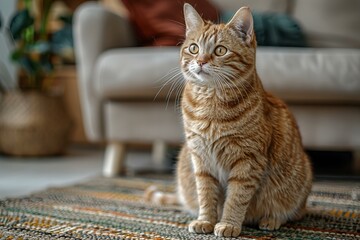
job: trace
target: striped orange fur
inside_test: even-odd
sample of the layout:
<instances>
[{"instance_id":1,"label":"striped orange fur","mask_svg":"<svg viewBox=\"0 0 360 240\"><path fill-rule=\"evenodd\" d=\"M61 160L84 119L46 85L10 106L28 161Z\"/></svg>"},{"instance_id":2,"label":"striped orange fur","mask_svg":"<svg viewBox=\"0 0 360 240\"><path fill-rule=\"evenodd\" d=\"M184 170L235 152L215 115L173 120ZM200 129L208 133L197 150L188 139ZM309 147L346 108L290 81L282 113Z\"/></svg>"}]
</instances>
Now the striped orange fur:
<instances>
[{"instance_id":1,"label":"striped orange fur","mask_svg":"<svg viewBox=\"0 0 360 240\"><path fill-rule=\"evenodd\" d=\"M253 20L249 7L240 8L228 24L214 24L202 20L196 10L187 3L184 7L186 25L186 39L181 48L181 68L186 82L182 100L182 109L186 140L180 154L177 167L178 201L191 211L197 213L197 219L189 224L189 231L197 233L213 233L218 236L238 237L243 223L257 224L261 229L272 230L277 229L288 221L300 219L304 212L306 201L312 185L312 171L310 162L303 148L299 131L295 120L284 102L264 90L256 71L256 42L253 30Z\"/></svg>"}]
</instances>

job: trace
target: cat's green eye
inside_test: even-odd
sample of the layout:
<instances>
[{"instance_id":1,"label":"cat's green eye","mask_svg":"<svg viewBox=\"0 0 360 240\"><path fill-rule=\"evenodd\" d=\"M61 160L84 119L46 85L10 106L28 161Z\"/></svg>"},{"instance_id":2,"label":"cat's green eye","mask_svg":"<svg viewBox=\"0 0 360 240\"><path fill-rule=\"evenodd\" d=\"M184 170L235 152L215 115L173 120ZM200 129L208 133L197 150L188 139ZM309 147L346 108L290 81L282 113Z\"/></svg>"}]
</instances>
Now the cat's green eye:
<instances>
[{"instance_id":1,"label":"cat's green eye","mask_svg":"<svg viewBox=\"0 0 360 240\"><path fill-rule=\"evenodd\" d=\"M199 51L199 47L195 44L194 43L190 45L189 48L189 52L192 54L197 54Z\"/></svg>"},{"instance_id":2,"label":"cat's green eye","mask_svg":"<svg viewBox=\"0 0 360 240\"><path fill-rule=\"evenodd\" d=\"M214 55L221 56L222 56L226 54L227 52L227 48L223 46L217 46L215 49L214 53L216 54Z\"/></svg>"}]
</instances>

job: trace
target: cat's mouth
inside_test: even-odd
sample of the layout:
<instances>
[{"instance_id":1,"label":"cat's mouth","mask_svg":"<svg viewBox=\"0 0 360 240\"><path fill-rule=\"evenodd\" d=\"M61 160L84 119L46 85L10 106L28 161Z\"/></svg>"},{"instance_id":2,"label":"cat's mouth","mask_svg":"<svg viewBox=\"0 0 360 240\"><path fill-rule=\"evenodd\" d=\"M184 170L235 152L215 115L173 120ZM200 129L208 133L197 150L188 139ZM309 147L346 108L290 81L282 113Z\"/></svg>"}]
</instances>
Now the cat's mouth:
<instances>
[{"instance_id":1,"label":"cat's mouth","mask_svg":"<svg viewBox=\"0 0 360 240\"><path fill-rule=\"evenodd\" d=\"M197 69L195 73L198 75L204 74L205 75L211 75L209 73L205 71L201 68L198 69L198 71Z\"/></svg>"}]
</instances>

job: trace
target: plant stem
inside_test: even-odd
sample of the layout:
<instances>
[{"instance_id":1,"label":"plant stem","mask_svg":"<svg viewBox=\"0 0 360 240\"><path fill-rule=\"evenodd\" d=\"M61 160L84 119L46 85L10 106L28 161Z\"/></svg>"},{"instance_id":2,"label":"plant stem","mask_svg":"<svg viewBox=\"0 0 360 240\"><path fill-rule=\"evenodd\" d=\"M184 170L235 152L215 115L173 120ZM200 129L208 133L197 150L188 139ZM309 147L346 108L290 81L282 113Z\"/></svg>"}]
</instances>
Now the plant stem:
<instances>
[{"instance_id":1,"label":"plant stem","mask_svg":"<svg viewBox=\"0 0 360 240\"><path fill-rule=\"evenodd\" d=\"M34 35L35 30L34 25L32 25L25 29L24 35L24 39L25 45L32 44L34 41ZM30 14L32 10L32 8L31 4L32 0L24 0L25 7L28 11Z\"/></svg>"},{"instance_id":2,"label":"plant stem","mask_svg":"<svg viewBox=\"0 0 360 240\"><path fill-rule=\"evenodd\" d=\"M41 18L40 33L40 39L46 40L47 38L47 27L49 14L53 1L51 0L42 0L43 9L42 7L42 9L43 13Z\"/></svg>"}]
</instances>

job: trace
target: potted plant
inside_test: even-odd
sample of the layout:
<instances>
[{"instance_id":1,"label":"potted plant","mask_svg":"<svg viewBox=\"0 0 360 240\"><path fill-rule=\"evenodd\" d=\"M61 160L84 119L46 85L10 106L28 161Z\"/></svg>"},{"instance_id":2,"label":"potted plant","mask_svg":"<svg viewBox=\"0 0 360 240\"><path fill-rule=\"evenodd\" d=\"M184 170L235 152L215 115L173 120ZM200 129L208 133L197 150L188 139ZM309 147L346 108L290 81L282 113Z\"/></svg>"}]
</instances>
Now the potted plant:
<instances>
[{"instance_id":1,"label":"potted plant","mask_svg":"<svg viewBox=\"0 0 360 240\"><path fill-rule=\"evenodd\" d=\"M63 103L61 96L52 93L51 88L51 83L54 66L54 53L51 42L51 35L48 31L47 25L48 25L49 12L53 2L52 0L40 0L41 14L39 18L35 18L32 10L33 4L33 0L23 0L24 7L15 14L10 22L9 33L14 43L14 49L11 55L11 59L19 65L19 78L16 91L7 91L3 89L4 93L0 103L0 151L10 155L33 156L50 155L63 153L66 148L71 124L70 120Z\"/></svg>"}]
</instances>

